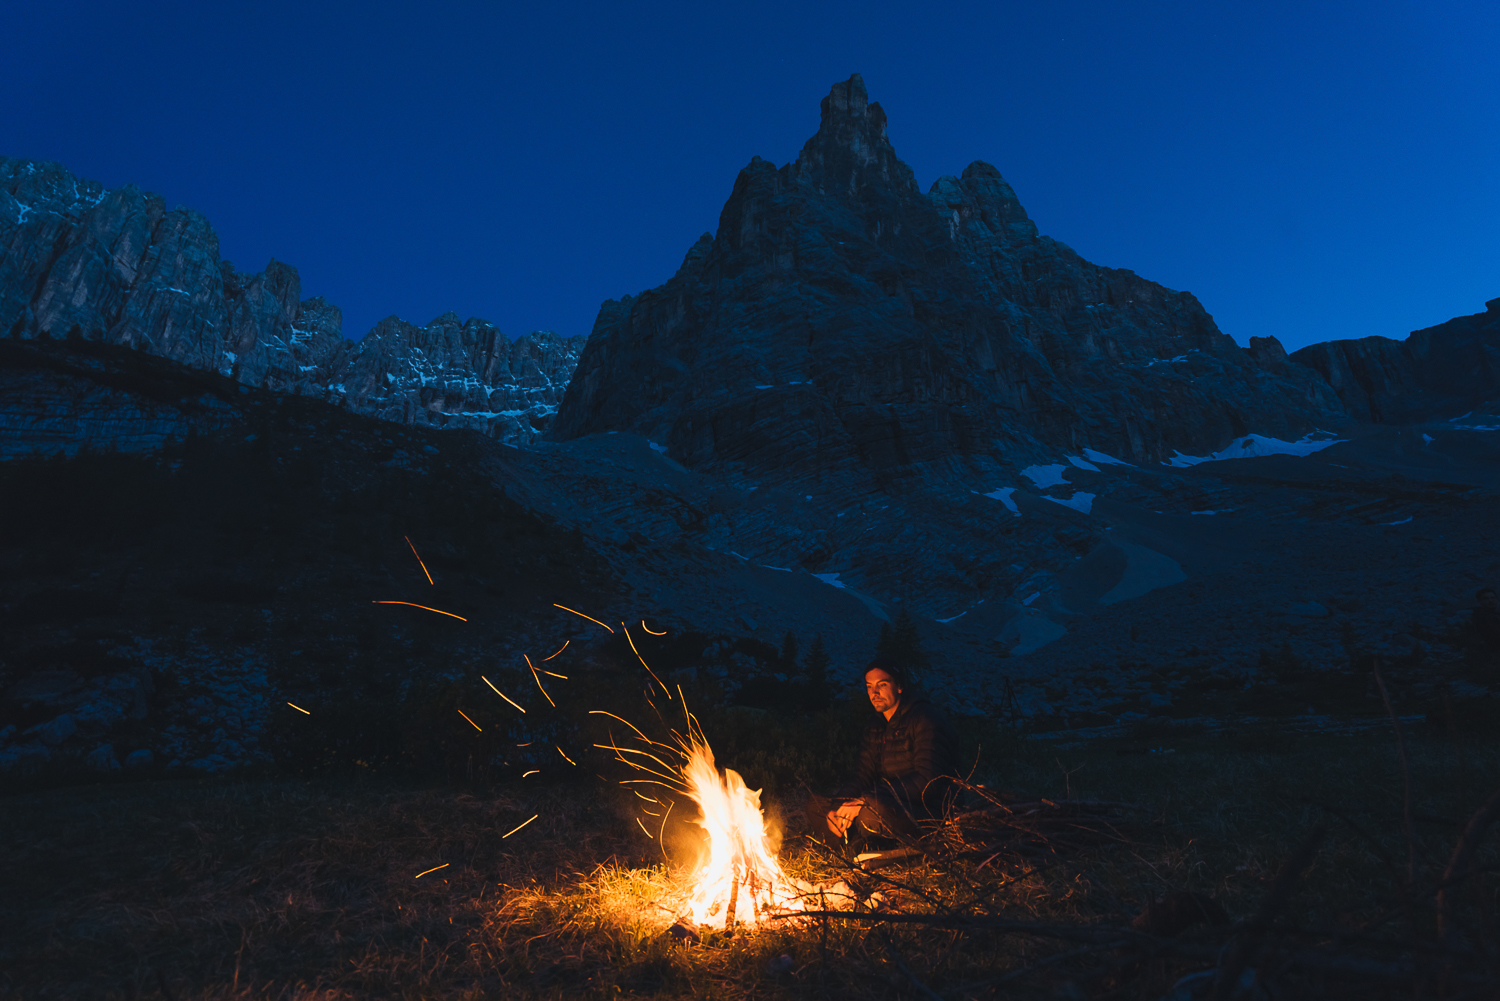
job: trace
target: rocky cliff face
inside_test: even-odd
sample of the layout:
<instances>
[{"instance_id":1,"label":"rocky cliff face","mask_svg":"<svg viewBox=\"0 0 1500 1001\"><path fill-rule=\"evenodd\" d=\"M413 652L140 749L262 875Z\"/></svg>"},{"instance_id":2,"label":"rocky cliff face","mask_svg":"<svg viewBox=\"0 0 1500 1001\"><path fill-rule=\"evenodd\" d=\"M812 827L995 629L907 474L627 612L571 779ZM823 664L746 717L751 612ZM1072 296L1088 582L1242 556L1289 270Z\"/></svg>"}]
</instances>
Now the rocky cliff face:
<instances>
[{"instance_id":1,"label":"rocky cliff face","mask_svg":"<svg viewBox=\"0 0 1500 1001\"><path fill-rule=\"evenodd\" d=\"M1414 331L1403 342L1380 336L1318 343L1292 353L1290 360L1314 370L1331 386L1353 418L1374 423L1409 423L1431 418L1450 419L1475 410L1488 411L1500 395L1500 297L1486 302L1486 313L1454 318L1442 324Z\"/></svg>"},{"instance_id":2,"label":"rocky cliff face","mask_svg":"<svg viewBox=\"0 0 1500 1001\"><path fill-rule=\"evenodd\" d=\"M1335 393L1303 367L1253 357L1220 332L1195 298L1121 270L1099 267L1039 232L998 170L982 161L936 181L925 195L887 138L885 115L856 74L823 99L821 126L795 161L779 168L757 156L739 175L713 235L704 234L666 285L603 306L551 433L562 440L605 429L638 431L664 443L688 465L821 488L886 489L899 482L943 482L962 469L978 475L1010 472L1061 452L1091 448L1139 461L1214 451L1248 432L1296 436L1346 419Z\"/></svg>"},{"instance_id":3,"label":"rocky cliff face","mask_svg":"<svg viewBox=\"0 0 1500 1001\"><path fill-rule=\"evenodd\" d=\"M95 182L78 179L57 164L0 158L0 330L17 339L74 337L129 346L257 386L342 401L357 411L407 423L471 427L508 441L528 441L556 410L583 341L540 330L512 342L488 322L445 314L423 328L391 316L357 344L343 339L341 311L318 296L304 300L296 268L273 259L262 273L244 274L220 258L217 237L205 216L186 208L167 211L163 198L130 185L108 192Z\"/></svg>"}]
</instances>

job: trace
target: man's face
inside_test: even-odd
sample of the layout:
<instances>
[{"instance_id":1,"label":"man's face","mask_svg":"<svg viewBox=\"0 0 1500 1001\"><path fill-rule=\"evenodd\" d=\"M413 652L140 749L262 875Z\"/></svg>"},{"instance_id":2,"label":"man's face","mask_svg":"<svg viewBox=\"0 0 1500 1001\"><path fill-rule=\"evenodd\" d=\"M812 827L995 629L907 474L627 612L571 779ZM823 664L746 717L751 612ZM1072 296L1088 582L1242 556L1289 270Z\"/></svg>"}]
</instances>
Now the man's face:
<instances>
[{"instance_id":1,"label":"man's face","mask_svg":"<svg viewBox=\"0 0 1500 1001\"><path fill-rule=\"evenodd\" d=\"M874 709L883 714L895 707L899 702L901 691L887 672L878 668L868 672L865 676L867 694Z\"/></svg>"}]
</instances>

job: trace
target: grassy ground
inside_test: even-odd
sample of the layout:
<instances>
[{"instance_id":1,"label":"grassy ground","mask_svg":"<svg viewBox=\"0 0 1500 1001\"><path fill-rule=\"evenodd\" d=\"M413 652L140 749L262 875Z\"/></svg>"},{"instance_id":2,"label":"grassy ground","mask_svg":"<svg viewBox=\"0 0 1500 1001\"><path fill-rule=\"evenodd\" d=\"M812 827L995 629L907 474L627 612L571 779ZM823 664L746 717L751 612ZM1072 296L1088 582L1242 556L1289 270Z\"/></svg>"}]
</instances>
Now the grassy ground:
<instances>
[{"instance_id":1,"label":"grassy ground","mask_svg":"<svg viewBox=\"0 0 1500 1001\"><path fill-rule=\"evenodd\" d=\"M11 998L613 997L1161 997L1178 977L1213 962L1182 953L1155 958L983 927L947 929L878 921L784 924L686 943L665 933L678 873L636 824L628 793L606 781L465 789L331 778L308 781L152 781L63 788L8 797L0 807L0 995ZM1127 841L1074 851L1040 866L1019 858L977 869L977 860L926 863L864 879L862 889L884 893L896 911L930 913L983 890L1001 919L1122 930L1148 901L1176 889L1211 895L1236 920L1255 912L1282 862L1321 820L1330 830L1280 918L1312 937L1354 928L1398 904L1408 853L1397 748L1387 733L1256 742L1200 736L1142 755L1104 744L1066 749L989 732L979 775L994 787L1050 798L1103 798L1140 804L1123 828ZM1444 733L1408 734L1418 903L1367 932L1403 940L1432 935L1431 906L1420 895L1442 872L1463 822L1500 784L1500 740L1470 735L1460 747ZM809 850L795 819L787 821L783 860L803 879L839 877L834 862ZM770 807L794 818L799 804L793 783L785 782ZM1349 980L1348 996L1385 997L1383 981ZM1494 900L1496 852L1486 850L1483 893ZM1319 981L1318 996L1343 996L1343 987ZM1031 964L1065 952L1079 954L1031 971Z\"/></svg>"}]
</instances>

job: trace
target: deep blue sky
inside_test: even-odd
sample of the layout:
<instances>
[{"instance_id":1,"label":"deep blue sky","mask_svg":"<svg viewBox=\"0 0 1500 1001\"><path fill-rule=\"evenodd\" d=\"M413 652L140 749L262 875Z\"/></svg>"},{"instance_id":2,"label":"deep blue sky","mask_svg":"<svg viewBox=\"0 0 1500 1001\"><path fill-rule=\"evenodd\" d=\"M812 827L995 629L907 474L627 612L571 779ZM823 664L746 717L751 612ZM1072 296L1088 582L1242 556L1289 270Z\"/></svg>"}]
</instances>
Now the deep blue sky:
<instances>
[{"instance_id":1,"label":"deep blue sky","mask_svg":"<svg viewBox=\"0 0 1500 1001\"><path fill-rule=\"evenodd\" d=\"M845 3L670 4L159 2L9 0L0 73L0 154L52 160L110 187L131 182L206 213L219 233L222 253L242 270L261 270L272 255L299 268L305 297L322 294L344 310L346 336L358 337L390 312L421 324L448 310L489 319L513 336L538 327L587 334L601 301L665 282L699 233L713 230L737 172L755 155L784 164L817 128L819 98L856 70L888 113L890 138L923 187L979 158L999 166L1040 228L1089 259L1195 293L1230 336L1277 334L1289 349L1328 338L1395 335L1482 309L1500 290L1500 14L1494 0L1326 3L1315 0L927 4Z\"/></svg>"}]
</instances>

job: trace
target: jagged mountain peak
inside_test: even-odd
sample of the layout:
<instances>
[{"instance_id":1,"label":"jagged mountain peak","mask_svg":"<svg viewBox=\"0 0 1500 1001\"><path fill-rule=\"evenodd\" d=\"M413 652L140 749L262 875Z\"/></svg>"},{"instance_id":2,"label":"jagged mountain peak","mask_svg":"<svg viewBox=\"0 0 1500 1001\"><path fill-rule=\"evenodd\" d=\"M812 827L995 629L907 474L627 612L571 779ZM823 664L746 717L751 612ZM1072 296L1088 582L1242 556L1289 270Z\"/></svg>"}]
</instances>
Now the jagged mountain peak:
<instances>
[{"instance_id":1,"label":"jagged mountain peak","mask_svg":"<svg viewBox=\"0 0 1500 1001\"><path fill-rule=\"evenodd\" d=\"M879 103L869 102L864 80L856 72L848 80L833 84L829 94L820 101L820 128L804 145L794 168L802 181L829 191L846 191L853 195L871 184L898 189L904 193L915 193L917 189L913 173L896 155L886 133L887 117Z\"/></svg>"}]
</instances>

